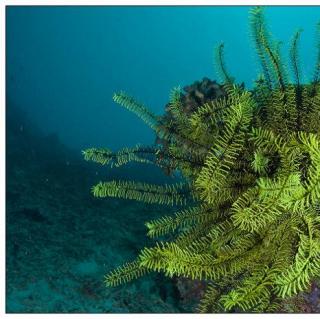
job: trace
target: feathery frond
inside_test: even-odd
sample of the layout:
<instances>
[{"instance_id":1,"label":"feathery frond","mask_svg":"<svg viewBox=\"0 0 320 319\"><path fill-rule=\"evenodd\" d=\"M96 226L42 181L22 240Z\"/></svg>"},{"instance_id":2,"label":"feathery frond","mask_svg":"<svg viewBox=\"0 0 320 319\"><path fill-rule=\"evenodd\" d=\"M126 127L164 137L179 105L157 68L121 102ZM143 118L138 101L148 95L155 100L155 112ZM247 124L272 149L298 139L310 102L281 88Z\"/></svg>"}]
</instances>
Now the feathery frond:
<instances>
[{"instance_id":1,"label":"feathery frond","mask_svg":"<svg viewBox=\"0 0 320 319\"><path fill-rule=\"evenodd\" d=\"M182 183L173 185L157 185L137 182L127 181L111 181L109 182L101 182L96 185L92 188L93 195L96 197L112 197L135 200L144 202L149 203L154 203L168 205L185 205L187 201L190 191L187 185Z\"/></svg>"},{"instance_id":2,"label":"feathery frond","mask_svg":"<svg viewBox=\"0 0 320 319\"><path fill-rule=\"evenodd\" d=\"M123 92L118 92L120 93L115 93L113 97L114 102L126 108L137 115L139 117L149 126L153 129L154 129L155 131L158 120L156 116L147 108L142 104L137 101L132 97Z\"/></svg>"},{"instance_id":3,"label":"feathery frond","mask_svg":"<svg viewBox=\"0 0 320 319\"><path fill-rule=\"evenodd\" d=\"M160 240L152 247L145 247L134 262L125 264L106 276L106 285L111 286L125 283L152 271L161 272L170 277L184 277L205 281L208 287L199 307L200 312L244 311L249 312L271 312L278 311L283 299L294 296L310 287L311 280L320 277L320 44L319 36L317 42L317 59L313 80L304 84L301 78L302 68L299 59L298 50L301 31L295 32L289 54L291 67L294 79L290 81L287 65L281 55L281 43L272 39L266 24L262 7L250 10L250 24L252 36L263 72L251 90L245 89L244 85L237 85L228 73L224 59L224 45L220 44L216 52L218 70L224 83L224 96L210 99L209 89L203 105L190 105L190 100L205 96L197 86L193 97L189 91L185 94L180 88L172 89L164 116L156 116L142 104L122 92L114 95L114 101L136 114L155 131L157 137L156 146L125 148L116 152L101 148L93 148L82 151L85 159L110 167L117 167L130 162L153 163L170 175L179 171L182 178L182 183L160 185L129 181L105 181L92 187L94 197L111 197L141 201L145 203L168 205L187 205L177 212L146 222L147 236Z\"/></svg>"},{"instance_id":4,"label":"feathery frond","mask_svg":"<svg viewBox=\"0 0 320 319\"><path fill-rule=\"evenodd\" d=\"M224 59L224 45L222 42L216 49L216 56L215 58L216 62L215 64L217 69L217 73L218 73L223 83L228 84L226 85L231 85L234 83L234 79L229 75L227 70L226 67Z\"/></svg>"}]
</instances>

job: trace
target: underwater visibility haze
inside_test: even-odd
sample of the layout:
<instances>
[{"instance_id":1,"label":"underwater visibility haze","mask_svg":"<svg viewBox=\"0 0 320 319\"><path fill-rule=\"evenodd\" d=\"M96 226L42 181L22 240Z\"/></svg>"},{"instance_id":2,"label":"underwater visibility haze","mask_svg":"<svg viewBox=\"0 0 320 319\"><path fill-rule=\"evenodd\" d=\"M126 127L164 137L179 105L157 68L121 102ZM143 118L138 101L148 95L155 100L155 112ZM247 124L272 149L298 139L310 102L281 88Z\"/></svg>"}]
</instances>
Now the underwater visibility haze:
<instances>
[{"instance_id":1,"label":"underwater visibility haze","mask_svg":"<svg viewBox=\"0 0 320 319\"><path fill-rule=\"evenodd\" d=\"M320 272L320 79L320 7L310 7L164 7L8 7L6 13L6 272L6 310L11 313L82 313L274 312L320 312L319 278Z\"/></svg>"}]
</instances>

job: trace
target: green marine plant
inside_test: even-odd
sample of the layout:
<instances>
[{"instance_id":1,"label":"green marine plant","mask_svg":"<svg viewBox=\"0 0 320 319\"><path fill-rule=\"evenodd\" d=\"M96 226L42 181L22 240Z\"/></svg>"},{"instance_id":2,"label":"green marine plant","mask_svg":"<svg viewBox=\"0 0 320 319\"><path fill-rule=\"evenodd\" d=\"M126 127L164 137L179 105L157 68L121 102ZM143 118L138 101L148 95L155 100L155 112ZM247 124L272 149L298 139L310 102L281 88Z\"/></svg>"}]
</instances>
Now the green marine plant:
<instances>
[{"instance_id":1,"label":"green marine plant","mask_svg":"<svg viewBox=\"0 0 320 319\"><path fill-rule=\"evenodd\" d=\"M183 94L179 88L172 91L166 116L157 116L124 92L114 94L114 101L136 114L155 131L159 139L166 143L159 143L152 147L139 146L114 152L107 149L90 149L83 151L84 158L104 165L119 166L132 161L155 164L170 171L179 171L183 177L182 182L176 184L156 185L130 181L115 181L101 182L92 188L94 196L123 198L177 207L177 213L146 222L147 235L158 240L154 247L145 247L135 260L120 267L105 276L106 286L115 286L129 281L153 271L161 272L170 277L174 276L207 281L207 290L199 306L201 312L241 311L264 312L277 311L282 300L309 288L311 281L320 276L320 38L318 34L317 47L318 51L314 74L309 83L302 83L298 53L298 47L301 30L297 31L292 40L290 51L291 73L281 57L279 43L272 39L267 29L262 8L258 7L250 10L250 28L263 73L250 91L242 85L237 85L227 71L223 56L224 45L218 45L216 59L226 95L206 103L187 115L181 98Z\"/></svg>"}]
</instances>

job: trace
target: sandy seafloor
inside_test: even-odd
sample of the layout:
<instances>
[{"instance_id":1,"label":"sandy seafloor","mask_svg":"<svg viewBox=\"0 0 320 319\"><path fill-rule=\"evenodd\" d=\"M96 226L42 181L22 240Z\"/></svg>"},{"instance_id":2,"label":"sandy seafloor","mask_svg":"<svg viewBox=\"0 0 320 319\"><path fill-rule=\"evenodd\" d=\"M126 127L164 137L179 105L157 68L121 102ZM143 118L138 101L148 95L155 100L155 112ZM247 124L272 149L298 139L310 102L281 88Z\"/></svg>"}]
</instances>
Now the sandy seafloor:
<instances>
[{"instance_id":1,"label":"sandy seafloor","mask_svg":"<svg viewBox=\"0 0 320 319\"><path fill-rule=\"evenodd\" d=\"M101 179L113 178L107 167L100 171L96 164L84 162L77 152L69 150L61 144L56 136L42 137L40 133L16 114L9 115L7 121L7 138L6 233L6 285L7 291L6 312L31 313L84 313L113 313L144 312L170 313L190 311L179 301L179 294L173 281L160 274L153 274L125 285L114 288L105 288L104 275L115 267L133 259L144 246L153 244L147 237L144 222L162 216L173 208L152 206L132 201L112 199L95 199L90 192L90 187ZM116 172L115 178L130 179L129 169ZM131 167L138 177L146 169L138 166Z\"/></svg>"}]
</instances>

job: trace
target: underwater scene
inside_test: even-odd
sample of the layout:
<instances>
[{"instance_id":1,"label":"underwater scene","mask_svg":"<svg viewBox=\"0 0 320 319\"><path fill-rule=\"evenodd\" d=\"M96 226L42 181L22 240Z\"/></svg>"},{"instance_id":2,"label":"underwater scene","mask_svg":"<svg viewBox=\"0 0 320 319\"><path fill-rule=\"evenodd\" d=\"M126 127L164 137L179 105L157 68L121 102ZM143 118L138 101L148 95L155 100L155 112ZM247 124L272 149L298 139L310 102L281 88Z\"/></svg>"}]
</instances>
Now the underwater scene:
<instances>
[{"instance_id":1,"label":"underwater scene","mask_svg":"<svg viewBox=\"0 0 320 319\"><path fill-rule=\"evenodd\" d=\"M320 306L320 7L173 6L6 6L6 313L319 313Z\"/></svg>"}]
</instances>

